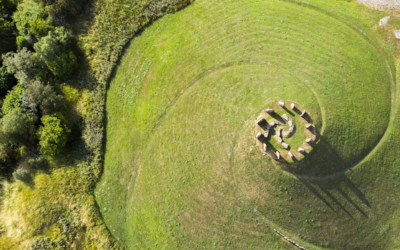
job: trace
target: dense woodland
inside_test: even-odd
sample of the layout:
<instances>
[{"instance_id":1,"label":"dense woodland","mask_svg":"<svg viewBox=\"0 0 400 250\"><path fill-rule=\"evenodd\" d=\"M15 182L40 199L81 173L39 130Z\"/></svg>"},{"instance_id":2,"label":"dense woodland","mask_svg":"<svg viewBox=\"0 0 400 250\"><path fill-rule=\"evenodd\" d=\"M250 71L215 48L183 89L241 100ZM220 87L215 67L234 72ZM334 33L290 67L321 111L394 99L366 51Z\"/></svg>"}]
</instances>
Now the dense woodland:
<instances>
[{"instance_id":1,"label":"dense woodland","mask_svg":"<svg viewBox=\"0 0 400 250\"><path fill-rule=\"evenodd\" d=\"M168 12L174 12L190 2L189 0L142 1L124 0L115 1L95 0L91 1L69 0L0 0L0 176L1 180L3 220L0 224L0 244L11 249L23 247L27 249L83 249L87 247L109 249L118 247L101 221L93 196L93 188L101 174L103 151L104 106L107 82L126 43L146 24ZM25 203L32 207L23 220L31 225L18 225L18 238L11 234L13 229L5 221L14 219L6 211L13 211L17 207L25 212ZM73 205L66 207L62 203L66 199L49 195L54 187L55 193L62 193L71 197ZM25 188L37 193L38 199L32 194L23 203L12 200L19 195L24 195ZM45 201L41 204L40 199L46 199L39 191L42 183L54 204L50 205ZM84 207L90 210L85 222L81 214L70 212L77 207ZM89 202L87 206L76 197L82 192L87 193ZM73 191L64 189L64 183L75 185ZM57 233L52 232L50 237L46 228L57 228ZM26 221L31 212L33 219ZM16 187L20 187L19 191L11 192ZM13 225L22 224L14 220ZM43 178L48 178L44 185Z\"/></svg>"}]
</instances>

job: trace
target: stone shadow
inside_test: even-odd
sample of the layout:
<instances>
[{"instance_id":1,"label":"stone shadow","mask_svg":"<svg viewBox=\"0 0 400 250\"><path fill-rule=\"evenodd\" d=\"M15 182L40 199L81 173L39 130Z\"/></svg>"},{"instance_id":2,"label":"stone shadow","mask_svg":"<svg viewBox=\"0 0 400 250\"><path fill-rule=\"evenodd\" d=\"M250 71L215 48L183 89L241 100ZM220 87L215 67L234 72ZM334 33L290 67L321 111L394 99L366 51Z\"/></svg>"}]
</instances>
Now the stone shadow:
<instances>
[{"instance_id":1,"label":"stone shadow","mask_svg":"<svg viewBox=\"0 0 400 250\"><path fill-rule=\"evenodd\" d=\"M361 207L361 205L366 205L369 209L371 205L365 196L345 174L341 174L332 178L318 180L314 180L301 176L296 176L315 196L319 199L331 210L337 214L338 209L343 211L350 217L354 219L353 215L346 206L351 207L368 219L368 215ZM353 194L357 199L352 199L349 194ZM339 200L341 197L344 202Z\"/></svg>"}]
</instances>

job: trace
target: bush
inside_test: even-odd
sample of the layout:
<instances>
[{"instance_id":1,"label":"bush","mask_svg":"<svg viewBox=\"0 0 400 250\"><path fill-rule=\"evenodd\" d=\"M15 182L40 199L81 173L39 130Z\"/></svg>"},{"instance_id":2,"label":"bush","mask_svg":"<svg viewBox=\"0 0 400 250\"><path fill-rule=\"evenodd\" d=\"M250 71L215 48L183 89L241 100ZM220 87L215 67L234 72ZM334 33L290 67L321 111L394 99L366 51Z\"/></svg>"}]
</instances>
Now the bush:
<instances>
[{"instance_id":1,"label":"bush","mask_svg":"<svg viewBox=\"0 0 400 250\"><path fill-rule=\"evenodd\" d=\"M30 182L31 180L31 176L29 172L23 169L17 169L17 170L13 172L13 176L15 180L19 180L26 183L26 182Z\"/></svg>"},{"instance_id":2,"label":"bush","mask_svg":"<svg viewBox=\"0 0 400 250\"><path fill-rule=\"evenodd\" d=\"M49 164L48 162L44 157L40 156L38 157L29 159L28 162L30 168L34 170L47 170L49 168Z\"/></svg>"},{"instance_id":3,"label":"bush","mask_svg":"<svg viewBox=\"0 0 400 250\"><path fill-rule=\"evenodd\" d=\"M60 153L65 146L69 138L71 132L65 122L56 115L46 115L41 118L43 125L44 126L40 126L37 134L39 139L40 153L46 156L54 156Z\"/></svg>"},{"instance_id":4,"label":"bush","mask_svg":"<svg viewBox=\"0 0 400 250\"><path fill-rule=\"evenodd\" d=\"M21 86L20 85L16 85L11 91L9 91L5 98L3 102L2 111L4 115L8 114L9 112L15 108L20 107L22 94L23 94L23 90Z\"/></svg>"},{"instance_id":5,"label":"bush","mask_svg":"<svg viewBox=\"0 0 400 250\"><path fill-rule=\"evenodd\" d=\"M37 121L37 116L31 113L27 113L24 109L20 107L16 107L9 112L1 119L0 123L1 127L0 136L0 144L6 145L7 144L18 145L23 144L30 139L31 139L31 135L34 135L35 129Z\"/></svg>"}]
</instances>

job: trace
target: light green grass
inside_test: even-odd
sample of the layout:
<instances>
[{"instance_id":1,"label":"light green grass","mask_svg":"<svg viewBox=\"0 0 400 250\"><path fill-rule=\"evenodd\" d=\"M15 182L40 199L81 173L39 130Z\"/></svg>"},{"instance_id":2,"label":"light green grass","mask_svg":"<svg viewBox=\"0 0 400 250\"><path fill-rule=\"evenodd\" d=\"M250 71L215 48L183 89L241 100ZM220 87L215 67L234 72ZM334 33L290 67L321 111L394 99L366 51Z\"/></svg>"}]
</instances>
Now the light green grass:
<instances>
[{"instance_id":1,"label":"light green grass","mask_svg":"<svg viewBox=\"0 0 400 250\"><path fill-rule=\"evenodd\" d=\"M129 249L290 249L289 245L271 231L275 227L310 249L392 249L400 244L394 240L398 235L400 222L387 214L397 214L398 202L396 159L399 135L393 128L399 114L392 101L395 91L391 74L394 68L391 58L387 61L377 35L371 27L380 19L376 12L368 12L354 4L340 1L330 2L313 0L308 2L247 0L219 2L200 0L178 13L164 17L147 28L129 45L111 82L107 97L107 129L104 174L96 189L97 200L109 229L120 242ZM323 137L311 154L295 165L279 165L255 148L254 134L255 118L268 104L277 99L293 100L309 111ZM359 165L346 175L342 173L362 161Z\"/></svg>"}]
</instances>

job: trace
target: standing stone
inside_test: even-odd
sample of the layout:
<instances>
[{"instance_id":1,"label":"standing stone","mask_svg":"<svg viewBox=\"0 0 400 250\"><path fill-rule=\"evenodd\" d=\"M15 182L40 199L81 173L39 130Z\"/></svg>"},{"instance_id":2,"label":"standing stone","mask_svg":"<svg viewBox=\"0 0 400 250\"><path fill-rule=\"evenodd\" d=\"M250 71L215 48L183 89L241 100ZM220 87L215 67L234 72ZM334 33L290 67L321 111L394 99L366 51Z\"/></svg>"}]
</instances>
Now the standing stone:
<instances>
[{"instance_id":1,"label":"standing stone","mask_svg":"<svg viewBox=\"0 0 400 250\"><path fill-rule=\"evenodd\" d=\"M269 123L269 126L272 127L276 125L276 123L277 122L273 121Z\"/></svg>"},{"instance_id":2,"label":"standing stone","mask_svg":"<svg viewBox=\"0 0 400 250\"><path fill-rule=\"evenodd\" d=\"M306 127L308 129L310 129L312 126L312 124L307 124Z\"/></svg>"},{"instance_id":3,"label":"standing stone","mask_svg":"<svg viewBox=\"0 0 400 250\"><path fill-rule=\"evenodd\" d=\"M281 145L284 147L282 148L288 149L289 147L289 145L288 144L283 142Z\"/></svg>"},{"instance_id":4,"label":"standing stone","mask_svg":"<svg viewBox=\"0 0 400 250\"><path fill-rule=\"evenodd\" d=\"M266 109L265 112L269 114L270 114L274 113L274 109Z\"/></svg>"},{"instance_id":5,"label":"standing stone","mask_svg":"<svg viewBox=\"0 0 400 250\"><path fill-rule=\"evenodd\" d=\"M258 132L255 138L260 140L260 139L262 135L260 131L259 134Z\"/></svg>"},{"instance_id":6,"label":"standing stone","mask_svg":"<svg viewBox=\"0 0 400 250\"><path fill-rule=\"evenodd\" d=\"M269 130L268 130L264 133L264 137L267 138L269 134Z\"/></svg>"},{"instance_id":7,"label":"standing stone","mask_svg":"<svg viewBox=\"0 0 400 250\"><path fill-rule=\"evenodd\" d=\"M305 109L300 115L302 118L306 113Z\"/></svg>"},{"instance_id":8,"label":"standing stone","mask_svg":"<svg viewBox=\"0 0 400 250\"><path fill-rule=\"evenodd\" d=\"M289 126L292 127L293 127L293 120L291 118L288 122Z\"/></svg>"},{"instance_id":9,"label":"standing stone","mask_svg":"<svg viewBox=\"0 0 400 250\"><path fill-rule=\"evenodd\" d=\"M307 143L310 143L314 140L310 138L309 138L305 140Z\"/></svg>"},{"instance_id":10,"label":"standing stone","mask_svg":"<svg viewBox=\"0 0 400 250\"><path fill-rule=\"evenodd\" d=\"M395 33L395 37L398 39L400 39L400 30L396 30Z\"/></svg>"},{"instance_id":11,"label":"standing stone","mask_svg":"<svg viewBox=\"0 0 400 250\"><path fill-rule=\"evenodd\" d=\"M278 101L279 106L284 107L285 106L284 102L280 101L279 103Z\"/></svg>"},{"instance_id":12,"label":"standing stone","mask_svg":"<svg viewBox=\"0 0 400 250\"><path fill-rule=\"evenodd\" d=\"M294 156L291 152L288 152L288 154L293 160Z\"/></svg>"},{"instance_id":13,"label":"standing stone","mask_svg":"<svg viewBox=\"0 0 400 250\"><path fill-rule=\"evenodd\" d=\"M305 154L305 150L302 148L300 148L298 149L299 153L304 154Z\"/></svg>"},{"instance_id":14,"label":"standing stone","mask_svg":"<svg viewBox=\"0 0 400 250\"><path fill-rule=\"evenodd\" d=\"M257 124L260 126L267 121L263 118L259 120L258 119Z\"/></svg>"},{"instance_id":15,"label":"standing stone","mask_svg":"<svg viewBox=\"0 0 400 250\"><path fill-rule=\"evenodd\" d=\"M276 137L277 140L280 145L283 141L281 137Z\"/></svg>"},{"instance_id":16,"label":"standing stone","mask_svg":"<svg viewBox=\"0 0 400 250\"><path fill-rule=\"evenodd\" d=\"M279 160L280 158L280 153L281 152L277 151L276 154L277 159Z\"/></svg>"},{"instance_id":17,"label":"standing stone","mask_svg":"<svg viewBox=\"0 0 400 250\"><path fill-rule=\"evenodd\" d=\"M267 151L267 144L265 143L263 144L264 150L266 153Z\"/></svg>"},{"instance_id":18,"label":"standing stone","mask_svg":"<svg viewBox=\"0 0 400 250\"><path fill-rule=\"evenodd\" d=\"M379 21L379 26L383 26L386 25L390 18L390 16L387 16L383 18Z\"/></svg>"},{"instance_id":19,"label":"standing stone","mask_svg":"<svg viewBox=\"0 0 400 250\"><path fill-rule=\"evenodd\" d=\"M293 103L292 102L291 107L292 110L295 109L295 104Z\"/></svg>"},{"instance_id":20,"label":"standing stone","mask_svg":"<svg viewBox=\"0 0 400 250\"><path fill-rule=\"evenodd\" d=\"M289 133L292 133L294 130L294 128L292 127L289 128Z\"/></svg>"},{"instance_id":21,"label":"standing stone","mask_svg":"<svg viewBox=\"0 0 400 250\"><path fill-rule=\"evenodd\" d=\"M289 118L287 114L283 114L282 117L284 120L289 121Z\"/></svg>"}]
</instances>

